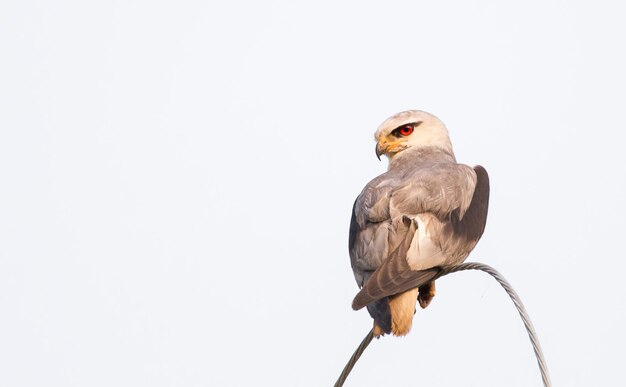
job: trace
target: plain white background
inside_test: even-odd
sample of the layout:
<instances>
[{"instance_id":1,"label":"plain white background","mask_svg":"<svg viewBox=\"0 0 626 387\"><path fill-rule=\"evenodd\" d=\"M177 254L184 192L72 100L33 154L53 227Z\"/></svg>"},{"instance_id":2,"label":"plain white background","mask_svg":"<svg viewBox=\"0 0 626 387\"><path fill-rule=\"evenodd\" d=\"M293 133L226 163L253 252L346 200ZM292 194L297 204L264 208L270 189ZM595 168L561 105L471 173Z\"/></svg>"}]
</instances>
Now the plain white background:
<instances>
[{"instance_id":1,"label":"plain white background","mask_svg":"<svg viewBox=\"0 0 626 387\"><path fill-rule=\"evenodd\" d=\"M471 258L497 267L514 285L533 318L556 386L624 386L626 292L623 287L626 183L625 136L626 65L624 7L619 1L442 2L297 2L4 1L0 2L0 386L331 386L372 322L367 313L349 308L357 289L347 255L347 233L352 202L366 182L387 168L375 158L373 132L380 122L397 111L416 108L436 113L448 126L459 162L484 165L491 175L492 193L487 231ZM540 386L541 380L528 338L510 300L494 280L482 273L466 272L440 279L434 304L415 315L413 331L405 338L386 337L372 343L353 371L345 386Z\"/></svg>"}]
</instances>

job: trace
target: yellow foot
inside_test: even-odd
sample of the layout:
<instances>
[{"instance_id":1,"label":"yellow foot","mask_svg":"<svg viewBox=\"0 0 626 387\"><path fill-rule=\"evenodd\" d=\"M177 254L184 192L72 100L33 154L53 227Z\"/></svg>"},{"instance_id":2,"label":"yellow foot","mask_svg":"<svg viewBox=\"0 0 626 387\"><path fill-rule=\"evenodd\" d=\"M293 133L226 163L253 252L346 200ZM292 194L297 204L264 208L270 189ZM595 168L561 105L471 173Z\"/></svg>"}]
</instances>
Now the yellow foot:
<instances>
[{"instance_id":1,"label":"yellow foot","mask_svg":"<svg viewBox=\"0 0 626 387\"><path fill-rule=\"evenodd\" d=\"M373 331L374 337L378 338L384 335L384 332L382 328L375 323L374 324Z\"/></svg>"},{"instance_id":2,"label":"yellow foot","mask_svg":"<svg viewBox=\"0 0 626 387\"><path fill-rule=\"evenodd\" d=\"M427 284L420 287L419 288L418 300L421 308L423 309L427 307L430 303L434 297L436 292L435 286L435 282L433 280Z\"/></svg>"}]
</instances>

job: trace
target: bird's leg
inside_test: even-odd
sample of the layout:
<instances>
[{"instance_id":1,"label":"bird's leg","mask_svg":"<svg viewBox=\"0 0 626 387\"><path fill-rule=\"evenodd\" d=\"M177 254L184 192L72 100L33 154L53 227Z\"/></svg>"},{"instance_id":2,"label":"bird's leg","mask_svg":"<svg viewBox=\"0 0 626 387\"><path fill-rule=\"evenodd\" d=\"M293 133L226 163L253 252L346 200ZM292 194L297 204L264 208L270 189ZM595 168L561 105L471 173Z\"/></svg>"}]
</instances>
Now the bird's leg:
<instances>
[{"instance_id":1,"label":"bird's leg","mask_svg":"<svg viewBox=\"0 0 626 387\"><path fill-rule=\"evenodd\" d=\"M427 307L435 296L436 290L435 285L435 281L431 281L431 282L419 287L419 293L417 297L420 305L423 309Z\"/></svg>"},{"instance_id":2,"label":"bird's leg","mask_svg":"<svg viewBox=\"0 0 626 387\"><path fill-rule=\"evenodd\" d=\"M379 325L374 322L373 327L373 331L374 337L379 338L385 334L383 330Z\"/></svg>"}]
</instances>

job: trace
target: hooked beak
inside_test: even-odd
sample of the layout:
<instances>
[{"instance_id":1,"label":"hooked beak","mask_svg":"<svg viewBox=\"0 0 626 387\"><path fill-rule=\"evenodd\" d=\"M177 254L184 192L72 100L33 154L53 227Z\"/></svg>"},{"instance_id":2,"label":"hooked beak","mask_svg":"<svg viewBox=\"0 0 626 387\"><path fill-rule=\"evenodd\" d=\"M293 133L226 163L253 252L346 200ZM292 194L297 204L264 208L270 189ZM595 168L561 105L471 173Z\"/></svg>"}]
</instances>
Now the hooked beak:
<instances>
[{"instance_id":1,"label":"hooked beak","mask_svg":"<svg viewBox=\"0 0 626 387\"><path fill-rule=\"evenodd\" d=\"M385 154L386 148L386 146L382 144L380 142L376 144L376 150L375 150L378 160L381 160L380 156L384 154Z\"/></svg>"}]
</instances>

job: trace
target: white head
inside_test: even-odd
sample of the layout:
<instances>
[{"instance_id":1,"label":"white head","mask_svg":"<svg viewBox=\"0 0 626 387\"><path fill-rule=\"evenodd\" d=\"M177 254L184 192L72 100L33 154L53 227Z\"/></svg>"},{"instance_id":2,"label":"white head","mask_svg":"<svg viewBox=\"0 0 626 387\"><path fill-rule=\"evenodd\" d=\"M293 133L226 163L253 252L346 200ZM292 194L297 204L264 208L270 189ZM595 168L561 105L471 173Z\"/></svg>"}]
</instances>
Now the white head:
<instances>
[{"instance_id":1,"label":"white head","mask_svg":"<svg viewBox=\"0 0 626 387\"><path fill-rule=\"evenodd\" d=\"M435 116L423 111L415 110L410 110L395 114L386 120L380 125L375 134L375 138L377 142L376 149L376 154L378 158L385 153L391 160L401 152L407 149L413 148L434 147L440 148L445 150L452 154L452 147L447 130L443 123Z\"/></svg>"}]
</instances>

